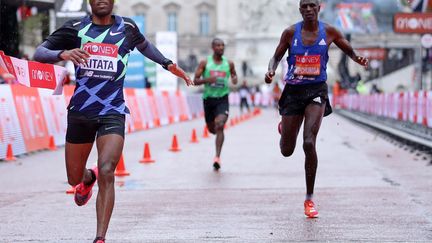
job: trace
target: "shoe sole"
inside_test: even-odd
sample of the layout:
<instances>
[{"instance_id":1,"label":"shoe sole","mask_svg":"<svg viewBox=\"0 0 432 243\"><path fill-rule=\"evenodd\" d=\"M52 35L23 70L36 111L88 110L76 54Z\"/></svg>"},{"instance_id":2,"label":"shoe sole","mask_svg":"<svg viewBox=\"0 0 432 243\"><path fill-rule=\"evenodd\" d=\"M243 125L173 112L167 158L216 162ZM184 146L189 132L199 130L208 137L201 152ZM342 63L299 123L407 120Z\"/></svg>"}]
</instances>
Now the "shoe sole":
<instances>
[{"instance_id":1,"label":"shoe sole","mask_svg":"<svg viewBox=\"0 0 432 243\"><path fill-rule=\"evenodd\" d=\"M88 195L86 200L83 200L85 201L81 203L78 201L76 196L75 195L74 200L77 206L82 206L86 205L91 198L92 194L92 190L91 190Z\"/></svg>"},{"instance_id":2,"label":"shoe sole","mask_svg":"<svg viewBox=\"0 0 432 243\"><path fill-rule=\"evenodd\" d=\"M89 192L86 200L83 201L85 202L79 203L77 199L77 198L76 194L77 196L76 189L75 191L74 200L76 204L76 205L81 206L82 206L86 205L91 198L92 197L93 189L94 184L97 182L98 176L98 169L99 168L95 167L91 169L90 169L95 175L96 176L96 180L94 182L93 181L92 188Z\"/></svg>"},{"instance_id":3,"label":"shoe sole","mask_svg":"<svg viewBox=\"0 0 432 243\"><path fill-rule=\"evenodd\" d=\"M317 218L320 216L318 214L314 216L310 216L304 215L306 219L307 218Z\"/></svg>"},{"instance_id":4,"label":"shoe sole","mask_svg":"<svg viewBox=\"0 0 432 243\"><path fill-rule=\"evenodd\" d=\"M219 163L215 162L213 165L214 170L218 171L221 167Z\"/></svg>"}]
</instances>

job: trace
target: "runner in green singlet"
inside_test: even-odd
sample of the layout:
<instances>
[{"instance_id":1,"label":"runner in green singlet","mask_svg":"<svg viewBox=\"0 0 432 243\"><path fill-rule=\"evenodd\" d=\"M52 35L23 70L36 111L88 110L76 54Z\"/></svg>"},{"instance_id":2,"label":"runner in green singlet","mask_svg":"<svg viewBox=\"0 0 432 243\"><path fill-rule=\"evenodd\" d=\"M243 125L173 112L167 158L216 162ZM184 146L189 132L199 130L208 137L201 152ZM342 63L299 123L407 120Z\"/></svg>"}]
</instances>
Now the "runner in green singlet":
<instances>
[{"instance_id":1,"label":"runner in green singlet","mask_svg":"<svg viewBox=\"0 0 432 243\"><path fill-rule=\"evenodd\" d=\"M194 84L197 85L205 84L203 96L204 103L205 119L208 129L211 133L216 135L216 154L213 162L213 166L216 171L220 169L220 156L222 147L224 140L224 126L228 118L229 110L228 93L229 95L229 80L230 76L233 84L237 84L237 76L234 63L223 56L225 45L221 39L215 38L212 42L213 55L208 56L206 60L201 61L195 73Z\"/></svg>"}]
</instances>

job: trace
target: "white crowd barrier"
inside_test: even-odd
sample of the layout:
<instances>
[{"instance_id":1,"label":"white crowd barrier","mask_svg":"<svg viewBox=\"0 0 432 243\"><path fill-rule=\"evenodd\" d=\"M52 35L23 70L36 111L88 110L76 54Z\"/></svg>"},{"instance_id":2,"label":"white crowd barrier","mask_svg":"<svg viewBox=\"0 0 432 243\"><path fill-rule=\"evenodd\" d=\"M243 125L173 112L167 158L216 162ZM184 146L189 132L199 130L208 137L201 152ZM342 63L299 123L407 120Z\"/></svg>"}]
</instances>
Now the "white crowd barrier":
<instances>
[{"instance_id":1,"label":"white crowd barrier","mask_svg":"<svg viewBox=\"0 0 432 243\"><path fill-rule=\"evenodd\" d=\"M396 120L414 123L429 127L432 127L432 91L414 91L410 92L405 92L386 94L361 95L353 94L349 94L343 95L334 99L335 104L344 109L362 112L368 114L392 118Z\"/></svg>"},{"instance_id":2,"label":"white crowd barrier","mask_svg":"<svg viewBox=\"0 0 432 243\"><path fill-rule=\"evenodd\" d=\"M274 100L272 94L268 92L259 92L252 94L248 95L247 99L250 106L251 105L265 107L273 106L274 104ZM239 92L231 92L229 95L229 101L230 105L234 105L236 106L240 105L240 102L241 98L239 94Z\"/></svg>"},{"instance_id":3,"label":"white crowd barrier","mask_svg":"<svg viewBox=\"0 0 432 243\"><path fill-rule=\"evenodd\" d=\"M74 86L65 86L62 95L52 95L52 90L25 87L20 85L0 85L0 159L5 159L8 145L12 145L14 155L18 155L30 152L46 149L49 147L50 138L53 137L57 146L65 144L65 138L67 122L67 112L66 108L73 94ZM203 116L203 107L201 95L197 94L186 94L180 91L176 92L155 91L148 89L137 89L125 88L124 92L126 103L130 110L131 114L127 116L126 125L126 132L131 132L138 131L182 121L186 121L195 118Z\"/></svg>"}]
</instances>

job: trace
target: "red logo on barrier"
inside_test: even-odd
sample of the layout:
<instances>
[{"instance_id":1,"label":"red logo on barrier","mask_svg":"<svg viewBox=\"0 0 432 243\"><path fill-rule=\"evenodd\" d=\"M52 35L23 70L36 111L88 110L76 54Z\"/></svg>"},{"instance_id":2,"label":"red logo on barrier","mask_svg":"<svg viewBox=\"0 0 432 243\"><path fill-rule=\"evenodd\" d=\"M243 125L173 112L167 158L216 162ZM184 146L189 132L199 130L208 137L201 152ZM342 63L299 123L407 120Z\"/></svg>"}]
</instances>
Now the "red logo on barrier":
<instances>
[{"instance_id":1,"label":"red logo on barrier","mask_svg":"<svg viewBox=\"0 0 432 243\"><path fill-rule=\"evenodd\" d=\"M30 61L28 62L29 66L30 86L33 87L46 88L51 89L55 89L56 85L54 67L53 65L45 64Z\"/></svg>"},{"instance_id":2,"label":"red logo on barrier","mask_svg":"<svg viewBox=\"0 0 432 243\"><path fill-rule=\"evenodd\" d=\"M0 50L0 55L4 62L9 73L15 76L16 78L14 67L13 65L10 57L6 55L1 51Z\"/></svg>"}]
</instances>

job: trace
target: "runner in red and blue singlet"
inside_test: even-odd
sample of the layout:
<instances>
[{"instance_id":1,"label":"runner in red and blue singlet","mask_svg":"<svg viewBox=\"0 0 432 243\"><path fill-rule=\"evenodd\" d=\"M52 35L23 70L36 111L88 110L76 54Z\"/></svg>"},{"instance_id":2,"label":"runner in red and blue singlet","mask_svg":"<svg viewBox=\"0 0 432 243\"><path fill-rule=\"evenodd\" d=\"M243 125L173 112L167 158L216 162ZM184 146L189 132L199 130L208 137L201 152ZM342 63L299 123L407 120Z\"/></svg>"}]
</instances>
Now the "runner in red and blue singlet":
<instances>
[{"instance_id":1,"label":"runner in red and blue singlet","mask_svg":"<svg viewBox=\"0 0 432 243\"><path fill-rule=\"evenodd\" d=\"M283 156L290 157L294 151L297 138L301 125L304 120L303 148L305 155L306 199L304 203L304 212L306 217L314 218L319 216L312 199L318 161L315 147L316 139L323 117L332 113L328 97L326 68L329 56L327 52L330 45L334 43L348 56L357 63L364 66L368 66L368 60L356 54L350 44L337 29L318 20L318 14L320 10L320 0L300 0L300 11L303 21L289 27L283 32L279 43L272 58L269 63L268 70L265 76L265 83L271 83L275 74L275 70L284 54L289 50L288 63L288 71L285 77L286 84L279 102L279 111L283 121L279 124L280 140L280 148Z\"/></svg>"}]
</instances>

